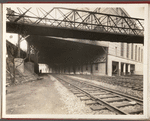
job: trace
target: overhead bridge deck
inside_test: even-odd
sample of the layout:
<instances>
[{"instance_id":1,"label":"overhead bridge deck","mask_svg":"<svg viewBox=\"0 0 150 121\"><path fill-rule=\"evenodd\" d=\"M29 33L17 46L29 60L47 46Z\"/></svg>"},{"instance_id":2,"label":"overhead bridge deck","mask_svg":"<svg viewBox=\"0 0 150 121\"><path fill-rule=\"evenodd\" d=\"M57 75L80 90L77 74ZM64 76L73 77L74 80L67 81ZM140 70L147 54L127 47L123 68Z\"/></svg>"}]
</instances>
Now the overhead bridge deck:
<instances>
[{"instance_id":1,"label":"overhead bridge deck","mask_svg":"<svg viewBox=\"0 0 150 121\"><path fill-rule=\"evenodd\" d=\"M29 36L27 39L30 45L34 45L34 46L38 51L39 49L39 63L53 64L57 63L58 64L65 65L74 64L85 63L85 59L87 61L93 61L96 57L100 56L104 53L107 46L103 46L97 45L87 44L80 42L69 41L65 39L61 39L49 37L39 36Z\"/></svg>"},{"instance_id":2,"label":"overhead bridge deck","mask_svg":"<svg viewBox=\"0 0 150 121\"><path fill-rule=\"evenodd\" d=\"M48 12L43 9L37 8L36 9L43 12L41 12L44 16L45 17L40 17L38 13L36 16L34 12L34 15L31 8L27 9L25 7L25 11L26 12L22 13L8 9L7 18L8 19L7 24L7 32L17 33L25 35L34 35L47 36L51 36L67 38L86 39L90 40L105 41L117 42L138 43L143 43L144 37L143 32L144 34L144 29L143 25L144 19L129 17L130 16L125 16L95 12L76 9L63 8L59 7L54 7ZM120 9L123 14L124 12Z\"/></svg>"},{"instance_id":3,"label":"overhead bridge deck","mask_svg":"<svg viewBox=\"0 0 150 121\"><path fill-rule=\"evenodd\" d=\"M51 36L67 38L70 38L83 39L84 42L84 39L100 41L120 42L135 43L144 43L144 36L140 35L132 35L117 33L105 32L101 31L87 30L83 30L74 28L56 27L52 26L36 25L17 23L11 22L7 22L7 27L6 31L10 33L16 33L30 35L50 36Z\"/></svg>"}]
</instances>

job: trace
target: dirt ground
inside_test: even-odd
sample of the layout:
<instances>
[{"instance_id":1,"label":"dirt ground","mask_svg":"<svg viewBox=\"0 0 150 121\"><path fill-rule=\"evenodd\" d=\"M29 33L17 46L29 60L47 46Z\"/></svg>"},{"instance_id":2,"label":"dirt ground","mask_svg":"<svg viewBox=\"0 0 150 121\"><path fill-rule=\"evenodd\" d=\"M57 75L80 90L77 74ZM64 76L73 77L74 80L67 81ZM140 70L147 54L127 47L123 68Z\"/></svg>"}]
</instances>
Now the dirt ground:
<instances>
[{"instance_id":1,"label":"dirt ground","mask_svg":"<svg viewBox=\"0 0 150 121\"><path fill-rule=\"evenodd\" d=\"M63 101L60 100L60 95L54 85L55 82L51 80L49 76L43 76L43 79L30 82L28 82L18 85L11 86L7 88L8 92L6 96L6 114L56 114L54 113L61 114L66 114L67 112L64 107L65 106L63 102Z\"/></svg>"}]
</instances>

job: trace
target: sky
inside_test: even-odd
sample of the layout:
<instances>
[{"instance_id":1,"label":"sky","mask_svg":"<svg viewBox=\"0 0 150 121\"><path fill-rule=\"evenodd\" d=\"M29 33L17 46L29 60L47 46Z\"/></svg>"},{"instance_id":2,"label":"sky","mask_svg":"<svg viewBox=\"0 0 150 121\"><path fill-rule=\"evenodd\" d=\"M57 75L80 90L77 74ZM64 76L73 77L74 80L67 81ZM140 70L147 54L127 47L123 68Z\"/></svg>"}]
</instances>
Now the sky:
<instances>
[{"instance_id":1,"label":"sky","mask_svg":"<svg viewBox=\"0 0 150 121\"><path fill-rule=\"evenodd\" d=\"M16 10L18 11L17 7L21 8L22 10L27 11L24 8L24 7L28 9L28 8L32 7L31 10L31 11L37 15L38 15L36 8L39 7L37 8L41 7L45 10L47 11L51 10L54 6L70 8L76 9L76 8L80 9L81 8L86 8L92 11L96 8L99 7L106 7L106 6L101 5L97 4L93 5L95 4L89 4L91 5L86 4L82 5L84 4L78 5L80 4L76 5L72 4L70 5L62 4L58 5L60 4L50 5L52 4L48 5L44 5L46 4L42 5L44 4L40 5L40 6L36 4L32 5L28 4L27 5L23 4L6 4L8 5L4 7L5 10L7 9L5 7L10 7L12 9L16 11ZM134 5L122 5L124 6L120 5L122 6L116 6L119 7L123 7L131 17L138 18L144 18L144 7L140 5L140 7L136 5L132 6ZM13 34L7 33L6 35L6 39L14 44L16 44L18 39L18 35L17 34ZM27 49L27 45L25 39L23 42L22 40L20 47L24 50L25 50ZM107 5L107 7L113 7L115 6L112 5ZM38 14L42 17L44 15L40 14Z\"/></svg>"}]
</instances>

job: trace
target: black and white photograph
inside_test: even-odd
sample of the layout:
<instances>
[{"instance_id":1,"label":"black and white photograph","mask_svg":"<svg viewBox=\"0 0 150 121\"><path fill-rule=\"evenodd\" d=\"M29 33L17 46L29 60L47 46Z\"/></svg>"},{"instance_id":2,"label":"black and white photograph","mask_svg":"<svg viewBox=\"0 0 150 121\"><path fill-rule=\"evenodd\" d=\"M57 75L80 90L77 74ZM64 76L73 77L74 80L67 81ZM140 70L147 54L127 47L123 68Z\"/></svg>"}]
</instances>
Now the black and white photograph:
<instances>
[{"instance_id":1,"label":"black and white photograph","mask_svg":"<svg viewBox=\"0 0 150 121\"><path fill-rule=\"evenodd\" d=\"M144 77L144 64L146 61L144 60L145 46L145 5L143 4L93 4L47 4L3 4L3 54L4 52L3 61L3 106L2 114L4 118L50 118L57 119L61 118L66 119L118 119L116 118L140 119L145 117L145 111L146 107L144 93L147 83Z\"/></svg>"}]
</instances>

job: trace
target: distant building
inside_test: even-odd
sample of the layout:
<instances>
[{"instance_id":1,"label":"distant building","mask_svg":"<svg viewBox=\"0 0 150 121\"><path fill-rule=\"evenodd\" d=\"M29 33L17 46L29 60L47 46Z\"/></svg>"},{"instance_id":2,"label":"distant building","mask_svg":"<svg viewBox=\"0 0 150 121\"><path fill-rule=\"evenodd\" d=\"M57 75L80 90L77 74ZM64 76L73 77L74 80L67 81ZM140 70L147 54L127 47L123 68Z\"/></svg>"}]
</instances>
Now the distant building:
<instances>
[{"instance_id":1,"label":"distant building","mask_svg":"<svg viewBox=\"0 0 150 121\"><path fill-rule=\"evenodd\" d=\"M52 72L51 68L50 70L47 64L39 64L39 71L41 71L43 73L52 73Z\"/></svg>"},{"instance_id":2,"label":"distant building","mask_svg":"<svg viewBox=\"0 0 150 121\"><path fill-rule=\"evenodd\" d=\"M108 63L107 61L108 67L108 75L110 75L110 76L114 74L116 75L116 74L120 75L133 74L143 75L143 46L142 44L120 43L109 43L108 52Z\"/></svg>"}]
</instances>

